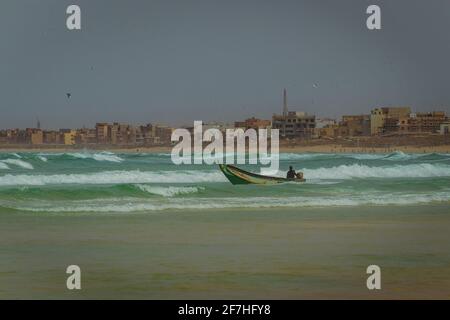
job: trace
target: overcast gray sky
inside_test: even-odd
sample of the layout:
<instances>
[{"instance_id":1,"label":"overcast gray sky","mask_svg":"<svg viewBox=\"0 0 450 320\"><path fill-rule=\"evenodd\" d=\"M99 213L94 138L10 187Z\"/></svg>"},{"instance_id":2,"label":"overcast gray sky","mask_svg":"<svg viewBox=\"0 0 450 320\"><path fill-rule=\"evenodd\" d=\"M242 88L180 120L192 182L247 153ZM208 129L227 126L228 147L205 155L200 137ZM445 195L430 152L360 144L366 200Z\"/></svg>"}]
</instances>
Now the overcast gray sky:
<instances>
[{"instance_id":1,"label":"overcast gray sky","mask_svg":"<svg viewBox=\"0 0 450 320\"><path fill-rule=\"evenodd\" d=\"M450 0L417 1L313 0L85 0L1 0L0 5L0 128L25 127L35 126L37 116L45 128L93 126L97 121L119 121L136 123L159 122L175 125L190 123L194 120L232 121L252 116L268 118L275 112L281 112L281 90L286 86L290 108L323 116L337 117L342 115L367 113L375 106L394 105L409 105L419 112L438 109L450 112ZM369 31L366 27L366 7L371 4L379 4L382 11L382 31ZM69 4L78 4L82 11L82 31L66 30L66 9ZM65 95L68 91L73 95L69 100Z\"/></svg>"}]
</instances>

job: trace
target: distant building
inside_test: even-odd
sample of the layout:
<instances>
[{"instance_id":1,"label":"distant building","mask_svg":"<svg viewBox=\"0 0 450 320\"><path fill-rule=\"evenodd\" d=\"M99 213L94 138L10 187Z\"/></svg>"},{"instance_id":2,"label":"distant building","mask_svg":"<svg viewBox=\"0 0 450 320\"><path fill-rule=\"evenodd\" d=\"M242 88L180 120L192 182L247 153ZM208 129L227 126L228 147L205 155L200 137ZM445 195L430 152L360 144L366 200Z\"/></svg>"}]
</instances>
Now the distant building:
<instances>
[{"instance_id":1,"label":"distant building","mask_svg":"<svg viewBox=\"0 0 450 320\"><path fill-rule=\"evenodd\" d=\"M66 145L75 145L76 143L75 139L76 137L76 130L68 129L60 129L60 133L62 138L62 142Z\"/></svg>"},{"instance_id":2,"label":"distant building","mask_svg":"<svg viewBox=\"0 0 450 320\"><path fill-rule=\"evenodd\" d=\"M399 108L378 108L371 111L371 134L383 134L394 133L403 134L426 133L439 133L441 124L446 122L448 119L444 111L437 111L421 113L411 113L411 109L408 107L403 107Z\"/></svg>"},{"instance_id":3,"label":"distant building","mask_svg":"<svg viewBox=\"0 0 450 320\"><path fill-rule=\"evenodd\" d=\"M138 145L144 145L145 143L145 133L143 129L143 126L138 126L136 127L135 128L135 144Z\"/></svg>"},{"instance_id":4,"label":"distant building","mask_svg":"<svg viewBox=\"0 0 450 320\"><path fill-rule=\"evenodd\" d=\"M43 131L43 139L45 144L60 144L62 139L61 138L60 133L56 131Z\"/></svg>"},{"instance_id":5,"label":"distant building","mask_svg":"<svg viewBox=\"0 0 450 320\"><path fill-rule=\"evenodd\" d=\"M157 144L170 144L171 142L171 137L173 129L170 127L162 125L155 125L154 128L154 138L156 139L153 141Z\"/></svg>"},{"instance_id":6,"label":"distant building","mask_svg":"<svg viewBox=\"0 0 450 320\"><path fill-rule=\"evenodd\" d=\"M0 130L0 144L4 144L8 143L7 132L6 130Z\"/></svg>"},{"instance_id":7,"label":"distant building","mask_svg":"<svg viewBox=\"0 0 450 320\"><path fill-rule=\"evenodd\" d=\"M96 135L97 143L102 144L106 144L110 143L109 126L109 124L107 123L97 123L96 126Z\"/></svg>"},{"instance_id":8,"label":"distant building","mask_svg":"<svg viewBox=\"0 0 450 320\"><path fill-rule=\"evenodd\" d=\"M232 123L224 122L213 121L209 122L203 123L203 131L213 128L217 129L223 133L225 133L227 129L232 129L234 128L234 124ZM192 129L193 131L193 126Z\"/></svg>"},{"instance_id":9,"label":"distant building","mask_svg":"<svg viewBox=\"0 0 450 320\"><path fill-rule=\"evenodd\" d=\"M31 144L36 145L43 144L44 140L43 139L43 134L42 130L38 129L37 130L33 130L33 132L31 132L31 138L30 136Z\"/></svg>"},{"instance_id":10,"label":"distant building","mask_svg":"<svg viewBox=\"0 0 450 320\"><path fill-rule=\"evenodd\" d=\"M345 136L367 136L371 134L371 126L370 115L344 115L339 126L345 128Z\"/></svg>"},{"instance_id":11,"label":"distant building","mask_svg":"<svg viewBox=\"0 0 450 320\"><path fill-rule=\"evenodd\" d=\"M135 144L135 130L131 125L123 123L118 123L116 122L109 126L109 131L110 143L114 145L120 145Z\"/></svg>"},{"instance_id":12,"label":"distant building","mask_svg":"<svg viewBox=\"0 0 450 320\"><path fill-rule=\"evenodd\" d=\"M221 122L217 122L213 121L211 122L203 123L202 126L203 133L204 132L209 129L217 129L224 135L226 134L226 130L229 129L234 129L235 125L233 123ZM187 129L192 135L194 132L194 127L192 126L188 126L183 128Z\"/></svg>"},{"instance_id":13,"label":"distant building","mask_svg":"<svg viewBox=\"0 0 450 320\"><path fill-rule=\"evenodd\" d=\"M271 127L271 122L270 120L266 120L258 119L254 117L241 121L237 121L233 124L235 128L249 129L251 128L256 130L261 129L270 129Z\"/></svg>"},{"instance_id":14,"label":"distant building","mask_svg":"<svg viewBox=\"0 0 450 320\"><path fill-rule=\"evenodd\" d=\"M81 145L92 144L96 144L97 140L96 130L95 129L83 128L84 129L80 129L76 130L75 141L76 144Z\"/></svg>"},{"instance_id":15,"label":"distant building","mask_svg":"<svg viewBox=\"0 0 450 320\"><path fill-rule=\"evenodd\" d=\"M5 144L16 144L18 140L18 137L19 129L9 129L5 130L0 130L0 143Z\"/></svg>"},{"instance_id":16,"label":"distant building","mask_svg":"<svg viewBox=\"0 0 450 320\"><path fill-rule=\"evenodd\" d=\"M288 110L287 99L287 93L285 88L283 94L283 114L274 114L272 117L272 129L280 129L280 136L286 138L310 138L313 136L315 125L315 115L310 115L305 112L293 112Z\"/></svg>"},{"instance_id":17,"label":"distant building","mask_svg":"<svg viewBox=\"0 0 450 320\"><path fill-rule=\"evenodd\" d=\"M336 120L335 119L325 118L316 118L316 128L319 129L320 129L331 126L336 124Z\"/></svg>"},{"instance_id":18,"label":"distant building","mask_svg":"<svg viewBox=\"0 0 450 320\"><path fill-rule=\"evenodd\" d=\"M397 126L400 118L409 117L411 111L410 107L383 107L381 108L376 108L371 111L370 119L371 133L373 135L381 134L390 131Z\"/></svg>"},{"instance_id":19,"label":"distant building","mask_svg":"<svg viewBox=\"0 0 450 320\"><path fill-rule=\"evenodd\" d=\"M441 124L445 123L448 119L444 111L434 111L433 112L421 113L413 113L406 117L401 117L398 122L396 127L394 123L389 126L390 132L409 133L439 133L441 129Z\"/></svg>"},{"instance_id":20,"label":"distant building","mask_svg":"<svg viewBox=\"0 0 450 320\"><path fill-rule=\"evenodd\" d=\"M441 123L440 128L440 132L438 132L442 135L449 135L450 133L450 122L443 122L445 123Z\"/></svg>"},{"instance_id":21,"label":"distant building","mask_svg":"<svg viewBox=\"0 0 450 320\"><path fill-rule=\"evenodd\" d=\"M143 126L139 126L139 128L136 132L136 139L137 143L144 145L150 145L154 144L154 134L155 134L153 125L149 123L149 124Z\"/></svg>"}]
</instances>

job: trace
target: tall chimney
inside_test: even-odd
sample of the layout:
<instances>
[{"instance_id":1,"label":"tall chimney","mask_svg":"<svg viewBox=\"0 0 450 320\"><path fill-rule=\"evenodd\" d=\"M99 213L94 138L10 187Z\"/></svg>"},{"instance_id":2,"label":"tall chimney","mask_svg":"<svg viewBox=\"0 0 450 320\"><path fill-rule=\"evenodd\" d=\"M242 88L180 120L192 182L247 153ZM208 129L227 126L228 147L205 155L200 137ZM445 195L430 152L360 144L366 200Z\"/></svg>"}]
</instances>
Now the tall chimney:
<instances>
[{"instance_id":1,"label":"tall chimney","mask_svg":"<svg viewBox=\"0 0 450 320\"><path fill-rule=\"evenodd\" d=\"M287 92L285 88L283 91L283 116L285 116L285 118L288 114L287 97Z\"/></svg>"}]
</instances>

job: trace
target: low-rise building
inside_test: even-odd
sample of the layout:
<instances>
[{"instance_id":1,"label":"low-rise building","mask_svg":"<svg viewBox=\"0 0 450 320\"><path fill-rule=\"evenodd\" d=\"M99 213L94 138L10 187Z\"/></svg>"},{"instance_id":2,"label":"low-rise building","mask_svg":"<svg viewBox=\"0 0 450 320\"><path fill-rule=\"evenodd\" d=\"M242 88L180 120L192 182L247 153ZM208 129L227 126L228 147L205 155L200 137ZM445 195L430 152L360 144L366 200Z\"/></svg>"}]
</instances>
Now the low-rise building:
<instances>
[{"instance_id":1,"label":"low-rise building","mask_svg":"<svg viewBox=\"0 0 450 320\"><path fill-rule=\"evenodd\" d=\"M443 122L445 123L441 123L440 128L439 134L440 133L442 135L449 135L450 133L450 122Z\"/></svg>"},{"instance_id":2,"label":"low-rise building","mask_svg":"<svg viewBox=\"0 0 450 320\"><path fill-rule=\"evenodd\" d=\"M154 131L155 143L160 144L170 144L171 142L171 137L173 129L170 127L163 125L155 125L154 127Z\"/></svg>"},{"instance_id":3,"label":"low-rise building","mask_svg":"<svg viewBox=\"0 0 450 320\"><path fill-rule=\"evenodd\" d=\"M345 136L366 136L370 135L371 131L371 126L370 115L344 115L340 123L340 127L345 127Z\"/></svg>"},{"instance_id":4,"label":"low-rise building","mask_svg":"<svg viewBox=\"0 0 450 320\"><path fill-rule=\"evenodd\" d=\"M97 141L96 129L83 128L81 129L76 130L75 141L76 144L86 145L87 144L95 144Z\"/></svg>"},{"instance_id":5,"label":"low-rise building","mask_svg":"<svg viewBox=\"0 0 450 320\"><path fill-rule=\"evenodd\" d=\"M60 132L51 130L46 130L44 131L43 132L43 136L44 144L60 144L62 140L61 137Z\"/></svg>"},{"instance_id":6,"label":"low-rise building","mask_svg":"<svg viewBox=\"0 0 450 320\"><path fill-rule=\"evenodd\" d=\"M294 112L288 110L287 95L286 89L283 90L283 114L274 114L272 117L272 129L278 129L282 138L298 138L307 139L311 138L314 134L314 130L316 126L316 122L315 115L310 115L305 112Z\"/></svg>"},{"instance_id":7,"label":"low-rise building","mask_svg":"<svg viewBox=\"0 0 450 320\"><path fill-rule=\"evenodd\" d=\"M237 128L241 128L245 130L250 128L255 130L262 129L270 129L271 127L271 121L269 120L264 120L253 117L247 119L243 121L237 121L234 123L234 127Z\"/></svg>"},{"instance_id":8,"label":"low-rise building","mask_svg":"<svg viewBox=\"0 0 450 320\"><path fill-rule=\"evenodd\" d=\"M280 136L287 138L303 138L307 139L312 137L314 131L315 125L315 115L310 115L305 112L294 112L290 111L285 115L274 114L272 118L272 129L280 129Z\"/></svg>"},{"instance_id":9,"label":"low-rise building","mask_svg":"<svg viewBox=\"0 0 450 320\"><path fill-rule=\"evenodd\" d=\"M116 122L109 126L110 138L110 143L114 145L120 145L135 144L135 136L134 132L135 132L134 128L130 125L125 123L118 123Z\"/></svg>"},{"instance_id":10,"label":"low-rise building","mask_svg":"<svg viewBox=\"0 0 450 320\"><path fill-rule=\"evenodd\" d=\"M320 129L335 125L337 123L335 119L325 118L316 118L316 126L314 126L318 129Z\"/></svg>"},{"instance_id":11,"label":"low-rise building","mask_svg":"<svg viewBox=\"0 0 450 320\"><path fill-rule=\"evenodd\" d=\"M36 129L31 132L30 140L32 145L36 145L43 144L43 131L39 129Z\"/></svg>"},{"instance_id":12,"label":"low-rise building","mask_svg":"<svg viewBox=\"0 0 450 320\"><path fill-rule=\"evenodd\" d=\"M434 111L433 112L419 113L413 113L409 116L400 118L396 124L394 123L390 124L389 131L393 132L406 133L439 133L441 129L441 124L445 123L448 119L444 111Z\"/></svg>"},{"instance_id":13,"label":"low-rise building","mask_svg":"<svg viewBox=\"0 0 450 320\"><path fill-rule=\"evenodd\" d=\"M398 122L400 118L410 117L409 116L411 113L411 107L383 107L381 108L376 108L371 111L370 119L371 133L373 135L375 135L393 131L398 127Z\"/></svg>"},{"instance_id":14,"label":"low-rise building","mask_svg":"<svg viewBox=\"0 0 450 320\"><path fill-rule=\"evenodd\" d=\"M60 129L60 133L62 138L62 142L66 145L75 145L76 143L76 130L70 129Z\"/></svg>"},{"instance_id":15,"label":"low-rise building","mask_svg":"<svg viewBox=\"0 0 450 320\"><path fill-rule=\"evenodd\" d=\"M96 137L97 143L102 144L106 144L110 143L111 139L109 138L111 137L110 134L109 124L107 123L97 123L96 126Z\"/></svg>"}]
</instances>

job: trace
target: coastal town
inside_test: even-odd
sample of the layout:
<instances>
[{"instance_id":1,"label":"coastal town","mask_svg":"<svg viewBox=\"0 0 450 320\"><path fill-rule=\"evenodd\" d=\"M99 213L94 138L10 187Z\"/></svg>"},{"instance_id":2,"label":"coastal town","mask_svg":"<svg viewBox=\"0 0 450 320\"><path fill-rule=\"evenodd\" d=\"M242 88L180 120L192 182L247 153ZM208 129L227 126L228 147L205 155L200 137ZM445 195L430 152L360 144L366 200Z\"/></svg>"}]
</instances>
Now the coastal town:
<instances>
[{"instance_id":1,"label":"coastal town","mask_svg":"<svg viewBox=\"0 0 450 320\"><path fill-rule=\"evenodd\" d=\"M278 114L273 114L272 119L262 119L254 117L232 123L212 122L204 124L204 129L216 128L224 132L228 129L240 128L245 129L278 129L281 142L284 146L333 144L351 147L389 147L397 145L432 145L437 146L450 144L450 119L444 111L419 112L407 106L376 107L365 114L349 115L343 115L341 119L319 118L312 114L300 111L291 111L287 103L287 93L284 89L282 112ZM39 119L34 128L26 128L0 129L0 148L8 149L13 148L101 148L167 147L172 145L171 136L173 130L171 126L151 123L140 125L115 122L111 123L103 122L96 123L94 128L87 128L48 130L42 128ZM186 129L193 130L192 126Z\"/></svg>"}]
</instances>

